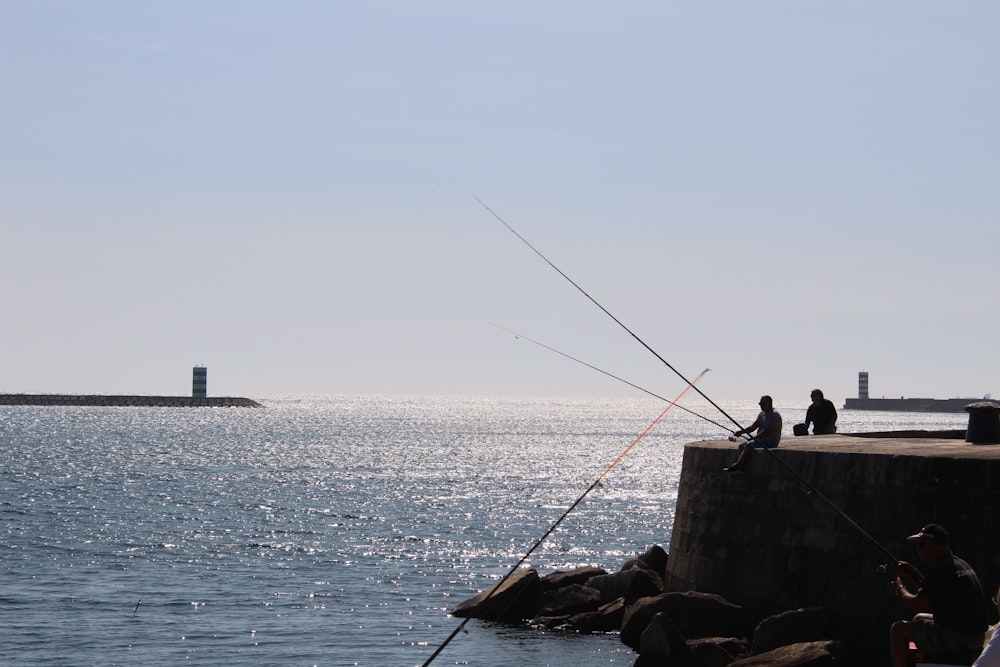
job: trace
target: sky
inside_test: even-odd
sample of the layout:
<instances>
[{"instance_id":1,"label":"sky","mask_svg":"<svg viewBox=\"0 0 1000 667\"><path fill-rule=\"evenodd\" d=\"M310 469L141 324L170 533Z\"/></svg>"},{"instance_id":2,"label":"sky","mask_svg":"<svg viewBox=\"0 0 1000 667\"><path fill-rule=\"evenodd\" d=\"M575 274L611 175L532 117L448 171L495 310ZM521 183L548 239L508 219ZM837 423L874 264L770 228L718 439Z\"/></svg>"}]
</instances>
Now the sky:
<instances>
[{"instance_id":1,"label":"sky","mask_svg":"<svg viewBox=\"0 0 1000 667\"><path fill-rule=\"evenodd\" d=\"M761 394L805 405L814 386L838 403L857 394L857 372L869 371L872 396L977 397L1000 390L1000 356L996 352L1000 187L1000 5L991 1L560 1L386 0L265 2L250 0L0 0L0 313L0 392L188 394L193 365L207 365L209 395L398 394L581 396L643 396L606 372L670 398L705 367L713 369L698 386L714 400L754 399ZM506 228L484 203L546 259Z\"/></svg>"}]
</instances>

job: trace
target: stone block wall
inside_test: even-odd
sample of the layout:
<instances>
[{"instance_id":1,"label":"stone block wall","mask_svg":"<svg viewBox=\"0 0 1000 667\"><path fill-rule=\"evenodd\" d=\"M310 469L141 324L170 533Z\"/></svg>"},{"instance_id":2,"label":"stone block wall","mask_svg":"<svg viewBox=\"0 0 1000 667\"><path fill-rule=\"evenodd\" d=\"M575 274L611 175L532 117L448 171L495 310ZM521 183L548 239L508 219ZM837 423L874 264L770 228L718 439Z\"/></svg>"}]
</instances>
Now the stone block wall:
<instances>
[{"instance_id":1,"label":"stone block wall","mask_svg":"<svg viewBox=\"0 0 1000 667\"><path fill-rule=\"evenodd\" d=\"M887 664L887 639L890 622L910 614L885 591L889 576L877 572L880 565L899 559L917 563L917 554L904 538L932 520L944 524L952 533L955 552L975 568L990 597L1000 582L1000 446L978 446L956 441L912 440L868 440L839 435L791 440L772 452L782 463L766 453L757 452L746 474L730 475L720 470L734 459L733 443L697 443L686 446L667 569L667 590L715 593L747 608L757 619L790 608L821 606L829 609L835 629L864 649L854 664Z\"/></svg>"}]
</instances>

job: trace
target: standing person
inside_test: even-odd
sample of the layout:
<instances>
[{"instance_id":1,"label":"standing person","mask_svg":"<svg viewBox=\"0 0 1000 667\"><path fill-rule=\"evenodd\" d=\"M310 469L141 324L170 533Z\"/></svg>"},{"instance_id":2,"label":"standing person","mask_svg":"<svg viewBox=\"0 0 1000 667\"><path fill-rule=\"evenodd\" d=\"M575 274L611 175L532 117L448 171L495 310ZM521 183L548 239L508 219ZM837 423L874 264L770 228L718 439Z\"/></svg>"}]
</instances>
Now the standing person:
<instances>
[{"instance_id":1,"label":"standing person","mask_svg":"<svg viewBox=\"0 0 1000 667\"><path fill-rule=\"evenodd\" d=\"M987 624L983 592L978 577L968 563L954 555L949 547L950 539L948 531L938 524L931 523L906 539L915 544L921 565L920 569L905 561L897 562L897 575L891 585L891 590L915 615L911 621L896 621L890 629L890 650L893 667L906 667L909 663L909 642L913 641L924 656L962 651L973 653L982 650ZM912 593L903 582L902 576L911 580L919 587Z\"/></svg>"},{"instance_id":2,"label":"standing person","mask_svg":"<svg viewBox=\"0 0 1000 667\"><path fill-rule=\"evenodd\" d=\"M982 652L972 667L1000 667L1000 623L999 621L993 629L992 635ZM1000 588L992 600L997 609L998 614L1000 614Z\"/></svg>"},{"instance_id":3,"label":"standing person","mask_svg":"<svg viewBox=\"0 0 1000 667\"><path fill-rule=\"evenodd\" d=\"M750 440L740 443L738 458L733 464L725 468L724 471L733 473L740 472L751 456L753 449L777 447L780 441L782 426L782 419L779 413L774 411L772 397L765 395L760 398L759 404L761 410L756 419L751 425L733 432L734 438L756 429L756 433Z\"/></svg>"},{"instance_id":4,"label":"standing person","mask_svg":"<svg viewBox=\"0 0 1000 667\"><path fill-rule=\"evenodd\" d=\"M807 430L810 424L813 424L813 434L832 434L837 432L836 423L838 415L834 404L829 400L824 398L823 392L819 389L814 389L811 393L812 404L808 407L804 423Z\"/></svg>"}]
</instances>

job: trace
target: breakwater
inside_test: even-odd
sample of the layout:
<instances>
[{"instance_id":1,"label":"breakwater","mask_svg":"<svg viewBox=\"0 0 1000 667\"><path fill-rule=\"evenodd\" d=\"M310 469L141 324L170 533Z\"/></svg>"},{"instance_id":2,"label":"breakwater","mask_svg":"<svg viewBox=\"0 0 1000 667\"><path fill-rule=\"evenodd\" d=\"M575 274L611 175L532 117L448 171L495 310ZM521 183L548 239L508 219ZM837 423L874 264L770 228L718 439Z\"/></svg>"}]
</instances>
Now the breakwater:
<instances>
[{"instance_id":1,"label":"breakwater","mask_svg":"<svg viewBox=\"0 0 1000 667\"><path fill-rule=\"evenodd\" d=\"M757 452L744 475L730 475L720 470L734 459L735 444L725 441L697 442L685 448L665 582L667 590L711 592L743 606L757 619L785 609L816 607L828 609L836 637L846 639L855 652L849 665L887 665L887 634L891 622L912 615L887 592L888 577L879 567L897 559L918 562L915 550L904 538L932 520L944 524L952 532L953 550L975 568L986 591L996 590L1000 577L1000 445L973 445L961 439L894 437L863 438L840 434L784 439L773 455L807 481L812 490L767 453ZM873 539L868 539L822 499L836 506Z\"/></svg>"},{"instance_id":2,"label":"breakwater","mask_svg":"<svg viewBox=\"0 0 1000 667\"><path fill-rule=\"evenodd\" d=\"M244 397L207 397L140 395L87 395L65 394L0 394L0 405L39 406L119 407L232 407L255 408L263 407L260 403Z\"/></svg>"},{"instance_id":3,"label":"breakwater","mask_svg":"<svg viewBox=\"0 0 1000 667\"><path fill-rule=\"evenodd\" d=\"M929 398L845 398L844 409L849 409L875 411L960 413L965 410L965 406L985 399L967 398L933 399Z\"/></svg>"}]
</instances>

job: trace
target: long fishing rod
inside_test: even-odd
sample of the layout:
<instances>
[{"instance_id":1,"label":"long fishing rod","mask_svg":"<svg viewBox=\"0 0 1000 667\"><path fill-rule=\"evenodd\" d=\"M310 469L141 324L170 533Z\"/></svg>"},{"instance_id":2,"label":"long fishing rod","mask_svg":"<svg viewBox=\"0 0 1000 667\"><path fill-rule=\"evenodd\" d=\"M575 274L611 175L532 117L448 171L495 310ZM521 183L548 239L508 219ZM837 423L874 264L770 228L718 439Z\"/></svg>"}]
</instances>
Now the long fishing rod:
<instances>
[{"instance_id":1,"label":"long fishing rod","mask_svg":"<svg viewBox=\"0 0 1000 667\"><path fill-rule=\"evenodd\" d=\"M638 342L683 381L690 384L683 374L674 367L622 322L536 248L477 196L472 195L477 201L523 243L565 279ZM851 525L856 531L873 544L884 554L895 560L894 556L880 543L824 495L808 482L804 477L794 470L767 448L763 448L770 456L808 488L814 494ZM741 426L734 418L697 387L693 387L694 390L734 424ZM746 446L750 446L755 439L751 435Z\"/></svg>"},{"instance_id":2,"label":"long fishing rod","mask_svg":"<svg viewBox=\"0 0 1000 667\"><path fill-rule=\"evenodd\" d=\"M605 375L645 393L650 396L671 404L675 407L731 433L735 434L734 430L709 418L679 404L673 403L669 400L647 389L582 360L536 340L497 324L491 323L496 327L511 334L516 338L525 340Z\"/></svg>"},{"instance_id":3,"label":"long fishing rod","mask_svg":"<svg viewBox=\"0 0 1000 667\"><path fill-rule=\"evenodd\" d=\"M523 243L565 279L638 342L683 381L687 384L691 383L686 377L608 310L571 278L560 269L477 196L472 195L477 201ZM722 414L739 427L742 425L698 388L694 387L695 391Z\"/></svg>"},{"instance_id":4,"label":"long fishing rod","mask_svg":"<svg viewBox=\"0 0 1000 667\"><path fill-rule=\"evenodd\" d=\"M695 383L699 382L710 369L705 369L678 394L674 401L669 401L667 406L595 480L548 529L510 570L490 590L486 597L482 600L481 604L485 604L499 591L501 587L520 567L542 543L546 539L550 536L563 521L584 499L627 455L666 415L690 389L695 389ZM464 628L471 618L467 616L421 666L427 667Z\"/></svg>"},{"instance_id":5,"label":"long fishing rod","mask_svg":"<svg viewBox=\"0 0 1000 667\"><path fill-rule=\"evenodd\" d=\"M821 493L803 477L767 448L763 448L770 456L808 488L811 494L815 494L834 510L858 532L875 545L884 554L895 561L895 557L850 517ZM501 326L494 324L498 328L553 352L590 368L639 390L653 397L671 403L668 400L649 390L545 344ZM734 430L709 418L678 404L673 404L673 406L729 432L735 434ZM755 440L754 436L747 434L745 441L749 445Z\"/></svg>"}]
</instances>

